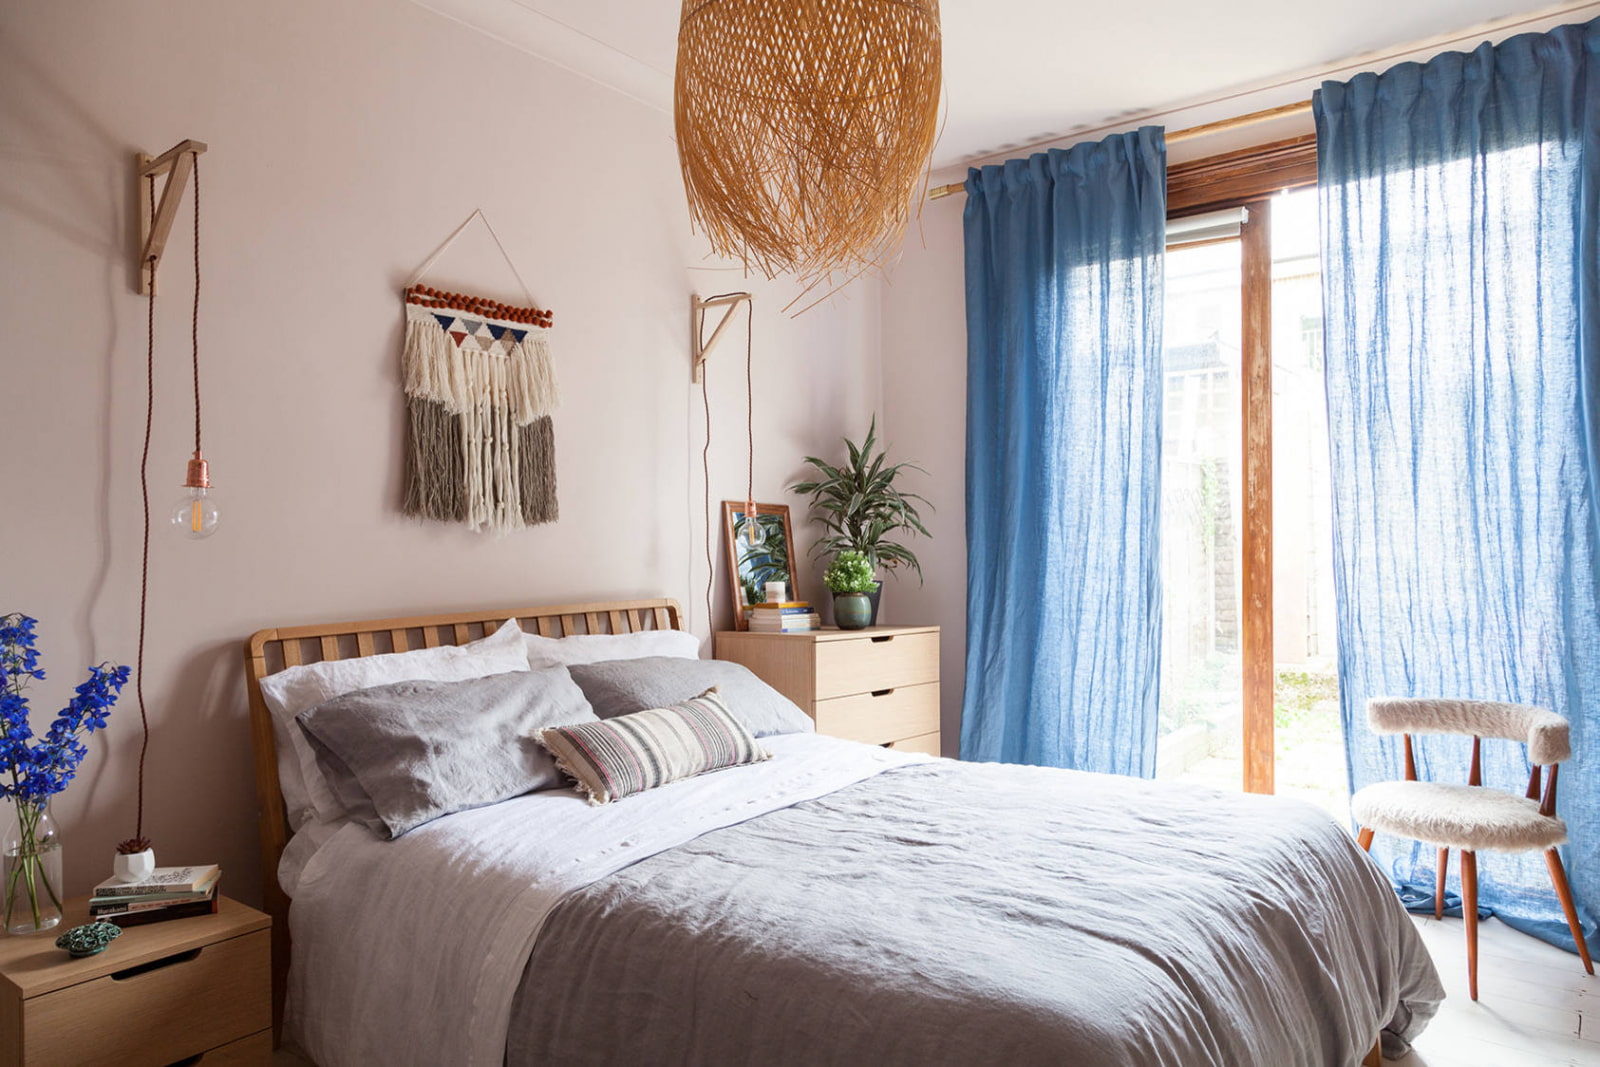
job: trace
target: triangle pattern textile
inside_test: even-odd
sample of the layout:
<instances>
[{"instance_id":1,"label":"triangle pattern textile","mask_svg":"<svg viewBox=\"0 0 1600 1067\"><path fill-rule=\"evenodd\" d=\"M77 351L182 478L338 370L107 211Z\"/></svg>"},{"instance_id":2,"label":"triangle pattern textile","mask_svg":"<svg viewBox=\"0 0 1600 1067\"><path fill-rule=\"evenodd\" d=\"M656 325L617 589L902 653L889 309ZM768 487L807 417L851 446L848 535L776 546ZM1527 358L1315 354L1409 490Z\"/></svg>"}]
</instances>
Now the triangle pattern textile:
<instances>
[{"instance_id":1,"label":"triangle pattern textile","mask_svg":"<svg viewBox=\"0 0 1600 1067\"><path fill-rule=\"evenodd\" d=\"M548 338L553 317L548 310L518 307L415 285L405 291L407 321L401 366L408 411L404 512L411 516L466 524L470 529L507 531L558 519L551 413L560 401Z\"/></svg>"}]
</instances>

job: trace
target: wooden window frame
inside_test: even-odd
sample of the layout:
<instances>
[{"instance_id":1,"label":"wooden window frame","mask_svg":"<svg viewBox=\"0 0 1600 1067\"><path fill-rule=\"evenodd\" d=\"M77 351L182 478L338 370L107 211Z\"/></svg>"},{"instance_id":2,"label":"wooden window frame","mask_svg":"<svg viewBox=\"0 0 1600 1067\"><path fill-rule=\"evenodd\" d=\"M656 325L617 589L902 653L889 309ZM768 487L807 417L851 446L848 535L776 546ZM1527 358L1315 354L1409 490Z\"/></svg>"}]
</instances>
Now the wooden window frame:
<instances>
[{"instance_id":1,"label":"wooden window frame","mask_svg":"<svg viewBox=\"0 0 1600 1067\"><path fill-rule=\"evenodd\" d=\"M1247 207L1249 216L1241 228L1242 455L1241 459L1242 533L1241 631L1243 739L1243 786L1247 792L1274 793L1275 749L1274 727L1275 665L1273 638L1272 497L1271 198L1281 192L1315 186L1317 176L1316 137L1308 135L1169 166L1167 200L1169 219L1234 207Z\"/></svg>"}]
</instances>

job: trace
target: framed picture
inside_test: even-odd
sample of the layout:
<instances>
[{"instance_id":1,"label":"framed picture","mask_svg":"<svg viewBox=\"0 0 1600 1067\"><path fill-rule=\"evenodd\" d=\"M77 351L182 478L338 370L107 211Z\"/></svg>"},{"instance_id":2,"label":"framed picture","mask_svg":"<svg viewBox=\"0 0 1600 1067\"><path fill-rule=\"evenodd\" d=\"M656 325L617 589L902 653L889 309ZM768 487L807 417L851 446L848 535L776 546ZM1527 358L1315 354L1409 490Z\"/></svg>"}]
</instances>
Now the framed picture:
<instances>
[{"instance_id":1,"label":"framed picture","mask_svg":"<svg viewBox=\"0 0 1600 1067\"><path fill-rule=\"evenodd\" d=\"M793 543L788 505L756 503L754 520L765 535L763 544L751 545L748 535L750 516L746 516L746 501L723 501L725 531L730 567L730 585L735 612L735 629L747 630L746 612L751 604L764 602L766 582L787 581L789 601L799 599L795 566L791 550Z\"/></svg>"}]
</instances>

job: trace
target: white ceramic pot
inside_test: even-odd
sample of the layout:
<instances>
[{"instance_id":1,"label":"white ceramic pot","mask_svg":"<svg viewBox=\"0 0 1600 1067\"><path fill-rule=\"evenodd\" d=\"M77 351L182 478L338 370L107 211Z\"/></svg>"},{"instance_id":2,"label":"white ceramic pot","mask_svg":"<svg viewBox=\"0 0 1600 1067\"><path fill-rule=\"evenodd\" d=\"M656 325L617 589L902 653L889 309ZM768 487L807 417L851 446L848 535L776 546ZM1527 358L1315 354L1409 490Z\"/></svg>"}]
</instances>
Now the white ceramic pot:
<instances>
[{"instance_id":1,"label":"white ceramic pot","mask_svg":"<svg viewBox=\"0 0 1600 1067\"><path fill-rule=\"evenodd\" d=\"M114 865L113 876L118 882L131 883L142 881L150 877L155 869L155 859L153 849L146 849L140 852L129 854L118 853L114 855Z\"/></svg>"}]
</instances>

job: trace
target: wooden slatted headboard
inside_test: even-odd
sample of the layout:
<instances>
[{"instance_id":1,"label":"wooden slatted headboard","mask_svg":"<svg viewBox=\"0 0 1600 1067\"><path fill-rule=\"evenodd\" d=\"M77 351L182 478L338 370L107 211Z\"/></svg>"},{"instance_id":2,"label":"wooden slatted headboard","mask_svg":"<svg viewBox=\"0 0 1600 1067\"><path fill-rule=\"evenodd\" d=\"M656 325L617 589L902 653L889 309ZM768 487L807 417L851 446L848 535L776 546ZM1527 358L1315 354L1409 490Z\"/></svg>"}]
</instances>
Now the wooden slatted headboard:
<instances>
[{"instance_id":1,"label":"wooden slatted headboard","mask_svg":"<svg viewBox=\"0 0 1600 1067\"><path fill-rule=\"evenodd\" d=\"M682 628L681 608L675 600L663 598L517 609L506 609L266 629L253 634L246 643L245 656L258 803L264 906L273 919L273 1000L275 1043L280 1033L289 954L287 917L289 901L278 882L277 870L289 837L289 826L278 777L276 748L271 717L258 684L262 678L291 666L448 645L461 645L492 633L508 619L516 619L523 631L553 638L579 634L614 634Z\"/></svg>"}]
</instances>

